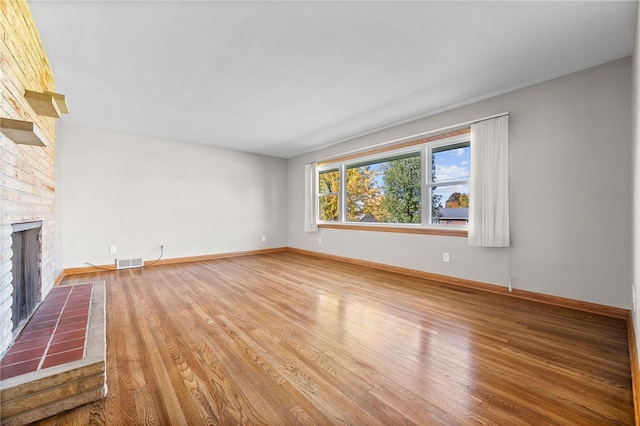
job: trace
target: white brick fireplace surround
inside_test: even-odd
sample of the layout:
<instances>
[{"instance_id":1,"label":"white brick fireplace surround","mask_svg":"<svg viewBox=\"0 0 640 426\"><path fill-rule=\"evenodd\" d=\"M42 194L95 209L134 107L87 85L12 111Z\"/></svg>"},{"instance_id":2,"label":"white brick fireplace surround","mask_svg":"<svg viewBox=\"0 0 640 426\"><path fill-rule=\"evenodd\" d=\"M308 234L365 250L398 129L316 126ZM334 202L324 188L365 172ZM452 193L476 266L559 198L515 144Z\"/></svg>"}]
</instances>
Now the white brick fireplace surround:
<instances>
[{"instance_id":1,"label":"white brick fireplace surround","mask_svg":"<svg viewBox=\"0 0 640 426\"><path fill-rule=\"evenodd\" d=\"M55 162L55 119L37 114L24 97L25 90L39 92L54 91L53 76L27 2L12 2L0 2L0 29L5 35L0 40L0 117L31 122L38 126L45 139L44 147L18 144L4 134L0 133L0 266L0 353L4 353L12 341L12 225L20 223L42 221L41 238L40 273L42 298L50 291L54 282L54 184Z\"/></svg>"}]
</instances>

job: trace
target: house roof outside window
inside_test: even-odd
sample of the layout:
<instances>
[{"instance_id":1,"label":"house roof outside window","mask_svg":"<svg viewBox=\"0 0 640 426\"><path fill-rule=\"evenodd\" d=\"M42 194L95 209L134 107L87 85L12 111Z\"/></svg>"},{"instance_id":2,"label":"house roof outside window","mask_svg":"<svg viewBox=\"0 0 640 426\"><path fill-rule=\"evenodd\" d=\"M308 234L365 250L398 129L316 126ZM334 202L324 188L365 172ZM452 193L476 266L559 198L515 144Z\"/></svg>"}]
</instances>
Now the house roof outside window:
<instances>
[{"instance_id":1,"label":"house roof outside window","mask_svg":"<svg viewBox=\"0 0 640 426\"><path fill-rule=\"evenodd\" d=\"M439 211L441 214L440 220L468 220L469 213L468 212L468 208L440 208Z\"/></svg>"}]
</instances>

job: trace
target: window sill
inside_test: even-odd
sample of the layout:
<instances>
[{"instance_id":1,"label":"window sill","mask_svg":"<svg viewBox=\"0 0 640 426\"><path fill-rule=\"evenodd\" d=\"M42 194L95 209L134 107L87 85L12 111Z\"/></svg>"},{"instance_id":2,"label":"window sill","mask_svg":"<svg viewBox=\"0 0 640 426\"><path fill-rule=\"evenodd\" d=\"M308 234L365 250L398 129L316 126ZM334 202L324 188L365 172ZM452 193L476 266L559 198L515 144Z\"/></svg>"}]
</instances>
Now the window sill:
<instances>
[{"instance_id":1,"label":"window sill","mask_svg":"<svg viewBox=\"0 0 640 426\"><path fill-rule=\"evenodd\" d=\"M318 224L318 228L331 229L357 230L360 231L387 232L400 233L419 234L434 235L458 237L468 237L468 230L464 229L445 229L433 228L411 227L389 226L378 226L350 224L324 224Z\"/></svg>"}]
</instances>

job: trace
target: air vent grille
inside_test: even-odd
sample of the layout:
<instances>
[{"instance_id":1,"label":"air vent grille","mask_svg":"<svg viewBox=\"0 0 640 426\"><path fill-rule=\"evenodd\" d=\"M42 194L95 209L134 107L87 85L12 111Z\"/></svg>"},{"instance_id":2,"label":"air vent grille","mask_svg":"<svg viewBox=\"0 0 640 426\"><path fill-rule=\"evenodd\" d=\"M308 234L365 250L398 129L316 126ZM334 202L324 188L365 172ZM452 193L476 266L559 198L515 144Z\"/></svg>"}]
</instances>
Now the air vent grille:
<instances>
[{"instance_id":1,"label":"air vent grille","mask_svg":"<svg viewBox=\"0 0 640 426\"><path fill-rule=\"evenodd\" d=\"M144 262L142 258L132 258L130 259L116 259L116 268L119 269L137 268L142 267L144 266Z\"/></svg>"}]
</instances>

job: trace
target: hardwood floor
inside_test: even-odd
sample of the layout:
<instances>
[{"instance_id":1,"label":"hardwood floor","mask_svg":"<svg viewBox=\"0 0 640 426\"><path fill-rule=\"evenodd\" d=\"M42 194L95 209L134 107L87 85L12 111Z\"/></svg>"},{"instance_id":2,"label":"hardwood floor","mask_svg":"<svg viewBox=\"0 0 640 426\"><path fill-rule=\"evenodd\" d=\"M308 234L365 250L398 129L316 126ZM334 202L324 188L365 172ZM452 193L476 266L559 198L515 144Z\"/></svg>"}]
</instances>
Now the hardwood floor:
<instances>
[{"instance_id":1,"label":"hardwood floor","mask_svg":"<svg viewBox=\"0 0 640 426\"><path fill-rule=\"evenodd\" d=\"M104 279L107 283L107 369L109 392L106 400L39 422L43 425L95 424L124 425L274 424L429 425L495 424L500 425L588 425L633 424L633 408L626 324L623 320L467 289L449 287L428 281L287 252L68 277L65 284Z\"/></svg>"}]
</instances>

